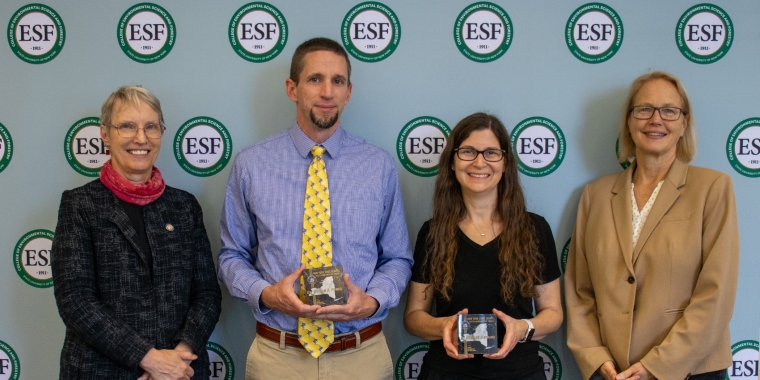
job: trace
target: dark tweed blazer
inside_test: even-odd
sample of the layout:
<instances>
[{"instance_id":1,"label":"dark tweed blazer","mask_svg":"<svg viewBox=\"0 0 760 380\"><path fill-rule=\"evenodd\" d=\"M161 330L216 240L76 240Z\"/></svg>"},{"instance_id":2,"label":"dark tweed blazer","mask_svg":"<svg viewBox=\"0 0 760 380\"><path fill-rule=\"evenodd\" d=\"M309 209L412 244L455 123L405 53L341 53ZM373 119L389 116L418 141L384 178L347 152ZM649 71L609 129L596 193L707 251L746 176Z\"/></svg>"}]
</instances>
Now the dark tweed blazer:
<instances>
[{"instance_id":1,"label":"dark tweed blazer","mask_svg":"<svg viewBox=\"0 0 760 380\"><path fill-rule=\"evenodd\" d=\"M221 309L221 295L200 206L192 194L168 186L161 197L144 208L145 226L153 257L153 274L152 278L137 243L135 230L116 198L98 179L80 187L63 193L52 251L52 267L55 296L59 312L66 327L66 335L60 362L60 379L136 379L144 372L138 365L149 349L173 349L182 339L190 344L199 358L191 364L196 374L192 379L209 379L209 360L205 346L218 320Z\"/></svg>"}]
</instances>

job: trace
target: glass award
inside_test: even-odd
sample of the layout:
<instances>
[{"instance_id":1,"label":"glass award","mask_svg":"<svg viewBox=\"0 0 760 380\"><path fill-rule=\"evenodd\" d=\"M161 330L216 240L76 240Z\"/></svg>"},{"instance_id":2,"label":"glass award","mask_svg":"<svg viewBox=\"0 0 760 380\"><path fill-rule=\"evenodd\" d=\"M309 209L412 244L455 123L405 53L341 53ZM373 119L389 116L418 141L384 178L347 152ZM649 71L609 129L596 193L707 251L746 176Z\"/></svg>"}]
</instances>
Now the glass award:
<instances>
[{"instance_id":1,"label":"glass award","mask_svg":"<svg viewBox=\"0 0 760 380\"><path fill-rule=\"evenodd\" d=\"M498 352L497 331L497 324L498 320L495 314L459 314L458 319L458 354L488 354Z\"/></svg>"}]
</instances>

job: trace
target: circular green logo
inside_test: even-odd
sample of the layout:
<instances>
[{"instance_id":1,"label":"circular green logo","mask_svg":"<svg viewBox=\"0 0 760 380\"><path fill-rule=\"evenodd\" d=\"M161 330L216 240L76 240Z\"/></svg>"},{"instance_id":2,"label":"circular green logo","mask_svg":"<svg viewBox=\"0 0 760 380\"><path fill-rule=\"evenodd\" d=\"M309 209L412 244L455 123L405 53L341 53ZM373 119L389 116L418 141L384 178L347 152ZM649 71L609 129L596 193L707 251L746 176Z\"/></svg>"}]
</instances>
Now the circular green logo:
<instances>
[{"instance_id":1,"label":"circular green logo","mask_svg":"<svg viewBox=\"0 0 760 380\"><path fill-rule=\"evenodd\" d=\"M542 117L531 117L522 121L513 129L511 136L514 152L517 158L519 171L527 176L538 177L549 175L561 165L565 155L566 144L564 136L558 125L549 119Z\"/></svg>"},{"instance_id":2,"label":"circular green logo","mask_svg":"<svg viewBox=\"0 0 760 380\"><path fill-rule=\"evenodd\" d=\"M225 380L234 380L235 372L234 364L229 353L221 346L219 344L209 341L206 345L207 352L209 356L210 362L211 378Z\"/></svg>"},{"instance_id":3,"label":"circular green logo","mask_svg":"<svg viewBox=\"0 0 760 380\"><path fill-rule=\"evenodd\" d=\"M726 147L727 157L732 167L741 174L747 177L755 178L760 177L760 118L748 118L736 125L728 136Z\"/></svg>"},{"instance_id":4,"label":"circular green logo","mask_svg":"<svg viewBox=\"0 0 760 380\"><path fill-rule=\"evenodd\" d=\"M69 164L74 170L83 175L90 177L97 177L104 163L110 159L110 151L101 138L99 121L99 117L87 117L77 121L71 126L66 135L64 141L64 154Z\"/></svg>"},{"instance_id":5,"label":"circular green logo","mask_svg":"<svg viewBox=\"0 0 760 380\"><path fill-rule=\"evenodd\" d=\"M417 379L421 366L423 358L429 349L430 343L428 342L420 342L410 346L403 351L396 363L395 368L395 380L404 380Z\"/></svg>"},{"instance_id":6,"label":"circular green logo","mask_svg":"<svg viewBox=\"0 0 760 380\"><path fill-rule=\"evenodd\" d=\"M606 61L616 54L622 44L623 38L623 24L618 14L607 5L599 3L588 3L576 9L569 18L566 25L565 38L568 47L575 57L584 62L594 64Z\"/></svg>"},{"instance_id":7,"label":"circular green logo","mask_svg":"<svg viewBox=\"0 0 760 380\"><path fill-rule=\"evenodd\" d=\"M0 124L0 173L9 165L13 154L13 142L11 136L9 132L1 122Z\"/></svg>"},{"instance_id":8,"label":"circular green logo","mask_svg":"<svg viewBox=\"0 0 760 380\"><path fill-rule=\"evenodd\" d=\"M438 167L440 156L445 146L449 134L451 130L443 121L437 118L429 116L422 116L409 121L401 130L398 136L397 143L397 155L403 166L410 172L418 176L425 177L435 176L438 172Z\"/></svg>"},{"instance_id":9,"label":"circular green logo","mask_svg":"<svg viewBox=\"0 0 760 380\"><path fill-rule=\"evenodd\" d=\"M0 378L4 380L18 380L20 377L20 364L19 359L16 353L7 343L0 341Z\"/></svg>"},{"instance_id":10,"label":"circular green logo","mask_svg":"<svg viewBox=\"0 0 760 380\"><path fill-rule=\"evenodd\" d=\"M53 283L51 268L51 256L52 241L54 236L53 232L47 230L39 229L28 232L20 238L15 247L13 256L14 268L21 279L30 285L39 288L44 288L51 287Z\"/></svg>"},{"instance_id":11,"label":"circular green logo","mask_svg":"<svg viewBox=\"0 0 760 380\"><path fill-rule=\"evenodd\" d=\"M753 380L758 378L758 352L760 348L758 341L750 340L744 340L731 345L733 358L731 367L728 368L725 380L754 379Z\"/></svg>"},{"instance_id":12,"label":"circular green logo","mask_svg":"<svg viewBox=\"0 0 760 380\"><path fill-rule=\"evenodd\" d=\"M264 2L252 2L243 6L235 12L229 24L228 37L233 50L242 58L252 62L265 62L274 58L282 52L288 39L288 30L287 23L283 15L276 7Z\"/></svg>"},{"instance_id":13,"label":"circular green logo","mask_svg":"<svg viewBox=\"0 0 760 380\"><path fill-rule=\"evenodd\" d=\"M174 46L176 38L176 28L173 18L163 7L150 3L140 3L129 8L120 18L117 28L117 40L123 52L134 61L146 64L159 61L167 56Z\"/></svg>"},{"instance_id":14,"label":"circular green logo","mask_svg":"<svg viewBox=\"0 0 760 380\"><path fill-rule=\"evenodd\" d=\"M509 48L513 38L513 26L508 14L498 5L488 2L479 2L467 6L456 19L454 27L454 38L456 45L462 54L469 59L476 62L489 62L500 58Z\"/></svg>"},{"instance_id":15,"label":"circular green logo","mask_svg":"<svg viewBox=\"0 0 760 380\"><path fill-rule=\"evenodd\" d=\"M187 172L193 175L201 177L211 176L221 171L230 160L232 151L232 141L228 132L222 123L215 119L208 117L203 116L190 119L181 126L175 135L174 144L174 155L180 166Z\"/></svg>"},{"instance_id":16,"label":"circular green logo","mask_svg":"<svg viewBox=\"0 0 760 380\"><path fill-rule=\"evenodd\" d=\"M629 158L627 161L621 162L617 161L624 170L628 168L631 164L633 159ZM616 154L615 157L618 158L620 157L620 150L619 137L616 141L615 150Z\"/></svg>"},{"instance_id":17,"label":"circular green logo","mask_svg":"<svg viewBox=\"0 0 760 380\"><path fill-rule=\"evenodd\" d=\"M547 380L560 380L562 377L562 367L560 359L558 355L551 347L547 345L542 342L539 342L539 355L542 359L544 364L543 370L545 374Z\"/></svg>"},{"instance_id":18,"label":"circular green logo","mask_svg":"<svg viewBox=\"0 0 760 380\"><path fill-rule=\"evenodd\" d=\"M681 53L690 61L700 64L708 64L716 62L725 56L731 47L734 37L733 24L728 14L721 8L712 4L702 3L689 8L680 18L677 24L675 35L676 43Z\"/></svg>"},{"instance_id":19,"label":"circular green logo","mask_svg":"<svg viewBox=\"0 0 760 380\"><path fill-rule=\"evenodd\" d=\"M355 58L365 62L377 62L383 60L392 54L398 46L401 35L401 28L398 18L394 12L385 5L377 2L364 2L353 7L346 15L341 25L341 35L342 42L348 52Z\"/></svg>"},{"instance_id":20,"label":"circular green logo","mask_svg":"<svg viewBox=\"0 0 760 380\"><path fill-rule=\"evenodd\" d=\"M572 239L568 239L563 248L561 253L560 262L562 273L565 273L565 270L568 258L571 240Z\"/></svg>"},{"instance_id":21,"label":"circular green logo","mask_svg":"<svg viewBox=\"0 0 760 380\"><path fill-rule=\"evenodd\" d=\"M19 58L28 63L37 64L46 63L58 56L63 47L65 40L65 28L62 20L55 10L43 4L28 4L17 10L10 19L8 26L8 39L11 49Z\"/></svg>"}]
</instances>

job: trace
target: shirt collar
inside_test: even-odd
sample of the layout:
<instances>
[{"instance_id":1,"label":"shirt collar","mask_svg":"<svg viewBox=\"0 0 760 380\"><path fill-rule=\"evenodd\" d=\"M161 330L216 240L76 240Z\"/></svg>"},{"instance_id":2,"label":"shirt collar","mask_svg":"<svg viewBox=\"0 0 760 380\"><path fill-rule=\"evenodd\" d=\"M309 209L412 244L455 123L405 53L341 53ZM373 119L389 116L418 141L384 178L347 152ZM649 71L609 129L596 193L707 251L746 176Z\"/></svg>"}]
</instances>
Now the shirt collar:
<instances>
[{"instance_id":1,"label":"shirt collar","mask_svg":"<svg viewBox=\"0 0 760 380\"><path fill-rule=\"evenodd\" d=\"M308 157L313 146L320 145L325 148L331 158L336 158L339 154L345 132L340 125L328 139L321 144L317 144L302 132L296 120L288 131L288 132L300 156L304 158Z\"/></svg>"}]
</instances>

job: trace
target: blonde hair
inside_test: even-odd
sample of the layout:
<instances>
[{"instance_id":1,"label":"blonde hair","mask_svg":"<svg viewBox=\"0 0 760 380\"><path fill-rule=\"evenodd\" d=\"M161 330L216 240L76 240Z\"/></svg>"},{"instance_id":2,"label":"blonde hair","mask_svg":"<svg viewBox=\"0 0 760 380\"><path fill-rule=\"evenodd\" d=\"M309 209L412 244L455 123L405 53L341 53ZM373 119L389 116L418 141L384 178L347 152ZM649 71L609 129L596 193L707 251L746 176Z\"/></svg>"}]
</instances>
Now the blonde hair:
<instances>
[{"instance_id":1,"label":"blonde hair","mask_svg":"<svg viewBox=\"0 0 760 380\"><path fill-rule=\"evenodd\" d=\"M113 114L113 108L117 100L120 100L122 103L137 107L139 107L141 101L145 102L158 114L160 124L164 124L163 116L160 103L156 96L146 89L139 85L133 86L123 86L119 88L108 97L101 107L101 111L100 124L107 127L111 122Z\"/></svg>"},{"instance_id":2,"label":"blonde hair","mask_svg":"<svg viewBox=\"0 0 760 380\"><path fill-rule=\"evenodd\" d=\"M687 117L687 124L683 135L677 143L676 150L677 158L685 162L690 162L696 154L697 142L697 138L688 95L680 80L672 74L662 71L655 71L638 77L632 83L625 103L622 112L619 134L619 147L618 158L621 163L625 162L635 157L635 144L631 136L628 124L628 120L631 108L633 107L634 98L645 84L651 81L661 79L669 82L675 86L682 100L683 117Z\"/></svg>"}]
</instances>

